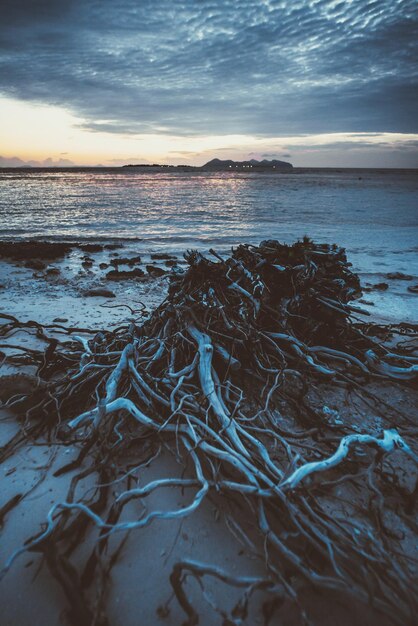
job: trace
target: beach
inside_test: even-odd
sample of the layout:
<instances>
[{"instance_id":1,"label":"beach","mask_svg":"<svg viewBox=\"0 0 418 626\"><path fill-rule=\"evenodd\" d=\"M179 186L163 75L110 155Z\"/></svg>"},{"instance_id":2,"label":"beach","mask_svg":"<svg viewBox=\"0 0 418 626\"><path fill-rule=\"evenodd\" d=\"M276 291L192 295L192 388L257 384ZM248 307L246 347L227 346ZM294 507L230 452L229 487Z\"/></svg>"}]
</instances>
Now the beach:
<instances>
[{"instance_id":1,"label":"beach","mask_svg":"<svg viewBox=\"0 0 418 626\"><path fill-rule=\"evenodd\" d=\"M183 256L192 248L219 265L243 242L256 251L264 238L291 244L307 234L333 256L332 244L344 245L349 263L344 271L358 273L361 293L350 299L352 323L377 325L377 341L386 341L387 350L410 350L402 355L416 355L418 261L416 253L417 222L412 195L417 185L416 173L361 173L355 171L294 174L281 178L229 176L164 175L164 179L108 173L14 173L15 181L0 173L0 215L12 201L12 184L17 186L15 210L0 230L0 313L4 324L20 321L14 332L4 331L0 377L3 387L16 385L15 374L35 375L34 362L18 363L3 357L45 349L45 335L59 347L72 344L68 359L73 358L74 344L86 345L99 333L125 342L131 331L168 314L157 310L194 264ZM174 598L170 577L177 562L188 560L214 566L234 577L263 578L270 567L247 500L239 504L215 489L192 514L174 520L157 519L140 531L113 535L106 547L102 570L98 567L86 588L89 601L97 609L91 624L128 625L141 624L182 624L186 614ZM298 376L285 384L285 395L275 403L281 427L311 433L293 459L293 466L324 458L348 434L366 434L379 439L385 430L397 428L415 451L417 387L378 375L364 381L357 371L351 385L342 377L336 387L321 378L305 391L310 412L298 423ZM1 422L2 476L0 557L3 565L26 540L40 532L52 507L66 500L71 483L80 473L80 466L61 471L78 458L83 445L82 439L75 443L45 431L11 450L5 445L28 425L10 407L3 405ZM393 617L337 591L316 590L290 573L295 586L296 601L284 591L273 603L268 589L257 592L236 622L225 621L242 595L241 586L225 586L215 577L205 577L204 594L197 576L187 584L189 597L200 613L199 624L231 623L299 626L307 613L313 625L360 623L364 626L395 624ZM82 538L70 556L72 570L58 569L36 548L19 556L1 580L2 623L9 626L74 624L68 616L68 605L78 605L74 594L89 576L85 566L99 541L99 529L93 525L76 535ZM83 501L109 481L109 500L118 498L130 483L126 473L132 472L132 484L144 486L165 477L190 478L195 474L193 464L169 441L135 440L135 428L129 424L123 436L134 438L121 457L112 457L112 471L96 470L77 481L76 499ZM388 483L391 472L398 477L395 490L385 494L384 519L378 517L377 527L386 529L390 550L413 556L416 542L411 512L403 513L416 494L417 466L398 449L379 467ZM336 488L337 499L327 498L323 509L342 526L352 517L360 534L359 545L366 546L371 526L364 510L371 505L359 487L343 480ZM162 487L149 495L145 505L135 501L124 510L122 519L140 519L145 511L178 509L190 505L189 492ZM368 455L357 453L347 472L364 472L372 492L374 483L366 467ZM359 214L350 225L341 212L348 195L353 206L358 202ZM258 381L246 407L266 402L265 391ZM295 194L293 214L274 213L272 203L284 203ZM416 561L405 559L410 569L403 579L406 585L416 574ZM276 453L275 446L267 448L281 468L287 454ZM306 206L313 188L319 190L314 206ZM291 532L281 532L280 540L293 546ZM275 377L264 363L266 380L274 387ZM113 553L116 561L110 575L106 569ZM29 200L34 206L32 221L27 220ZM195 292L191 289L188 307L193 308ZM96 207L85 207L95 194ZM112 203L123 208L112 214ZM57 195L57 183L67 190ZM165 377L156 369L155 380ZM19 380L15 393L23 393ZM260 212L250 209L259 202ZM161 216L156 206L165 206ZM61 582L64 570L69 580ZM87 468L89 456L81 464Z\"/></svg>"},{"instance_id":2,"label":"beach","mask_svg":"<svg viewBox=\"0 0 418 626\"><path fill-rule=\"evenodd\" d=\"M111 2L3 0L0 24L0 626L398 626L418 625L418 247L417 12L413 0L312 0Z\"/></svg>"},{"instance_id":3,"label":"beach","mask_svg":"<svg viewBox=\"0 0 418 626\"><path fill-rule=\"evenodd\" d=\"M3 1L0 24L0 626L417 626L418 606L418 248L417 11L411 0L190 1Z\"/></svg>"}]
</instances>

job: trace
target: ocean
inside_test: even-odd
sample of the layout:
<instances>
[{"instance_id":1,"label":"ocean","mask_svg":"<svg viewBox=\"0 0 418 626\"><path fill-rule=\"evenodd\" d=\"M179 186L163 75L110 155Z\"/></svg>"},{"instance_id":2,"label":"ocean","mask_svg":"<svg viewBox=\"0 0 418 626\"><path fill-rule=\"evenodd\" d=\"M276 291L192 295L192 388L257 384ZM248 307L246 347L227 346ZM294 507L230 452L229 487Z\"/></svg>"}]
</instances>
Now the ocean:
<instances>
[{"instance_id":1,"label":"ocean","mask_svg":"<svg viewBox=\"0 0 418 626\"><path fill-rule=\"evenodd\" d=\"M306 235L320 242L336 243L346 248L349 259L364 281L377 282L389 272L397 271L418 276L418 170L298 170L284 174L261 173L148 172L129 169L104 169L100 170L68 170L62 171L0 170L0 239L26 239L115 241L122 240L139 253L156 251L179 252L192 248L203 250L213 247L222 253L241 242L257 244L262 240L272 238L290 243ZM416 316L416 295L407 293L405 280L390 284L391 302L396 315ZM379 302L384 295L374 294Z\"/></svg>"}]
</instances>

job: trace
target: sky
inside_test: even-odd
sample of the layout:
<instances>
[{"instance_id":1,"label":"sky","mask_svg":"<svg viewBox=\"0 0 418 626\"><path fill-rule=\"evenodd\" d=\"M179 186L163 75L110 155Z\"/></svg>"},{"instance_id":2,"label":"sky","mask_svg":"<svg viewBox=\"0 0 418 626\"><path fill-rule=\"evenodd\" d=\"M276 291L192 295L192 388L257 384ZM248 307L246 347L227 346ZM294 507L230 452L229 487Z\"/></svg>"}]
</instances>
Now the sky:
<instances>
[{"instance_id":1,"label":"sky","mask_svg":"<svg viewBox=\"0 0 418 626\"><path fill-rule=\"evenodd\" d=\"M294 166L381 167L418 167L418 2L412 0L68 0L1 0L0 39L0 165L118 165L143 162L202 164L212 158L277 158L292 162Z\"/></svg>"}]
</instances>

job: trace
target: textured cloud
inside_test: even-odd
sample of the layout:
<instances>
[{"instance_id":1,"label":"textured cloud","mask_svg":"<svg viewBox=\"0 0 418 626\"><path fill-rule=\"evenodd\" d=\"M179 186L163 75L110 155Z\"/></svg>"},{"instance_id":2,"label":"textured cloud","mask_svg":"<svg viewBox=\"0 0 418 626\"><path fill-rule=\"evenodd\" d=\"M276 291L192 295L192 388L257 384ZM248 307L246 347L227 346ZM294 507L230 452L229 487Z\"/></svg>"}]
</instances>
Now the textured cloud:
<instances>
[{"instance_id":1,"label":"textured cloud","mask_svg":"<svg viewBox=\"0 0 418 626\"><path fill-rule=\"evenodd\" d=\"M418 20L415 0L309 0L263 1L243 0L177 0L99 0L87 2L80 0L2 0L2 16L0 24L0 93L25 100L65 106L84 120L83 126L91 131L116 133L235 134L273 136L307 133L358 132L416 132Z\"/></svg>"}]
</instances>

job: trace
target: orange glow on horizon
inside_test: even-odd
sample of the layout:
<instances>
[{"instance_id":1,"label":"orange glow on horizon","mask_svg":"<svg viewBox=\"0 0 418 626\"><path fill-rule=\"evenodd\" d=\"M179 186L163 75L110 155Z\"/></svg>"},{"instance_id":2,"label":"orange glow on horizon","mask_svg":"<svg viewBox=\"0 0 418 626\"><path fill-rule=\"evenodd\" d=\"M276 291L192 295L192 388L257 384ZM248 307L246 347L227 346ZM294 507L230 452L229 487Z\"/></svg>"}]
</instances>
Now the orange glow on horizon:
<instances>
[{"instance_id":1,"label":"orange glow on horizon","mask_svg":"<svg viewBox=\"0 0 418 626\"><path fill-rule=\"evenodd\" d=\"M129 163L164 163L200 165L215 157L236 159L263 158L267 152L270 158L277 158L290 161L297 166L318 165L318 158L329 160L323 166L347 167L356 165L343 162L351 155L355 161L361 152L367 151L374 162L370 162L370 167L385 167L378 162L384 154L407 151L406 156L415 161L411 167L418 166L416 151L417 134L385 133L339 133L281 137L257 137L246 135L179 136L167 134L122 134L90 131L84 126L86 121L57 106L38 105L0 96L0 157L9 158L17 157L26 163L31 161L42 162L50 158L50 163L69 162L75 165L121 165ZM334 147L342 143L347 145L344 149ZM291 156L285 158L290 150Z\"/></svg>"}]
</instances>

